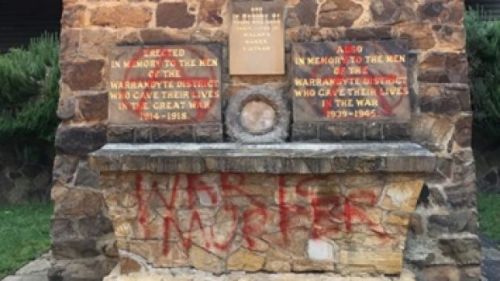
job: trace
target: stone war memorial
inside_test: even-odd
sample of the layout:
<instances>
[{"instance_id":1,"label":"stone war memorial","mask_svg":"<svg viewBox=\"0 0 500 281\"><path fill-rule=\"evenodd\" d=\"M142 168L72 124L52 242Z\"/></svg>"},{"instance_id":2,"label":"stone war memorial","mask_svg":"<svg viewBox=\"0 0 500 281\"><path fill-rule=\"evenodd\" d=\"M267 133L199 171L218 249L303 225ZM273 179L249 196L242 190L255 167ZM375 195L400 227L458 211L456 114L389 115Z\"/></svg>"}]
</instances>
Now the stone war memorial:
<instances>
[{"instance_id":1,"label":"stone war memorial","mask_svg":"<svg viewBox=\"0 0 500 281\"><path fill-rule=\"evenodd\" d=\"M52 226L54 264L48 276L53 280L164 281L205 280L245 281L249 280L400 281L480 281L480 243L478 237L471 135L472 117L468 84L463 21L465 10L463 1L455 0L198 0L108 0L64 0L61 40L62 91L57 115L63 120L57 132L52 199L56 202Z\"/></svg>"}]
</instances>

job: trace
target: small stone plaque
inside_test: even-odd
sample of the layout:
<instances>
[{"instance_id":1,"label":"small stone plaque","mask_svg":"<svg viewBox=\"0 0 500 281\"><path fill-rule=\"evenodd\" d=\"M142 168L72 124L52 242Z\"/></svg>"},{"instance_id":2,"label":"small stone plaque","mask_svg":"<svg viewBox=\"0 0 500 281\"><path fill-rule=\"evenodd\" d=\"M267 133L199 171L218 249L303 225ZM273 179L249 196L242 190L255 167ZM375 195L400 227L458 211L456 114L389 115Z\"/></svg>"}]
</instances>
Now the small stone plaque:
<instances>
[{"instance_id":1,"label":"small stone plaque","mask_svg":"<svg viewBox=\"0 0 500 281\"><path fill-rule=\"evenodd\" d=\"M170 45L168 46L148 46L118 47L114 50L110 65L109 104L109 123L123 125L137 124L160 125L179 125L217 123L221 123L221 48L217 45Z\"/></svg>"},{"instance_id":2,"label":"small stone plaque","mask_svg":"<svg viewBox=\"0 0 500 281\"><path fill-rule=\"evenodd\" d=\"M385 121L394 121L401 122L408 121L411 115L407 67L407 47L404 41L391 40L374 42L342 42L300 43L294 44L292 53L293 71L293 90L294 121L305 122Z\"/></svg>"},{"instance_id":3,"label":"small stone plaque","mask_svg":"<svg viewBox=\"0 0 500 281\"><path fill-rule=\"evenodd\" d=\"M229 50L230 58L230 75L280 75L285 73L285 53L284 44L285 40L284 29L284 4L283 0L278 0L264 1L260 0L250 1L243 1L239 0L232 3L232 18L230 30Z\"/></svg>"}]
</instances>

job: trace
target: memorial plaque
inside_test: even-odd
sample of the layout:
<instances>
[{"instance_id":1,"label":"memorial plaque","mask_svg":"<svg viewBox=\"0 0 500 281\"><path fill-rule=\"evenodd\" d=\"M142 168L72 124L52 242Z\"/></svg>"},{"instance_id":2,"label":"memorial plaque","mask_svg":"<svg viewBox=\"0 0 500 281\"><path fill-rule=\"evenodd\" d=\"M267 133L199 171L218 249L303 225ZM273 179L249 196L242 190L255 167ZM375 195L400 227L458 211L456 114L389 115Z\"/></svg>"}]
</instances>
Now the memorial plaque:
<instances>
[{"instance_id":1,"label":"memorial plaque","mask_svg":"<svg viewBox=\"0 0 500 281\"><path fill-rule=\"evenodd\" d=\"M275 75L284 74L285 70L284 27L284 4L283 0L275 0L273 1L234 1L232 5L232 18L230 32L229 52L230 56L230 75Z\"/></svg>"},{"instance_id":2,"label":"memorial plaque","mask_svg":"<svg viewBox=\"0 0 500 281\"><path fill-rule=\"evenodd\" d=\"M218 45L168 45L170 46L124 47L118 47L114 50L110 65L109 106L109 124L150 124L169 125L215 123L221 123L221 81L221 52Z\"/></svg>"},{"instance_id":3,"label":"memorial plaque","mask_svg":"<svg viewBox=\"0 0 500 281\"><path fill-rule=\"evenodd\" d=\"M293 86L292 90L294 115L294 122L310 123L319 122L328 122L333 123L357 121L405 122L409 121L411 113L407 68L407 47L405 41L391 40L390 41L301 43L294 44L292 53L293 73Z\"/></svg>"}]
</instances>

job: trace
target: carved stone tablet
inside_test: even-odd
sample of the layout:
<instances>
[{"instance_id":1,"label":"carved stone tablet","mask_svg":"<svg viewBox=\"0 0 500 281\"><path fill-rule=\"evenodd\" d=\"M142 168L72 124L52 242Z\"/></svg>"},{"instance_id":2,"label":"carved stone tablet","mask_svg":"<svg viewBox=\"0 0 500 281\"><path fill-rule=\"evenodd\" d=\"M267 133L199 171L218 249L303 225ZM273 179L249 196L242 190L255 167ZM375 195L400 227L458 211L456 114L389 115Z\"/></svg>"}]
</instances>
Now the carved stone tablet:
<instances>
[{"instance_id":1,"label":"carved stone tablet","mask_svg":"<svg viewBox=\"0 0 500 281\"><path fill-rule=\"evenodd\" d=\"M284 27L284 4L283 0L277 0L267 1L258 0L254 1L234 1L232 4L232 20L230 30L230 40L229 44L230 62L230 75L275 75L284 74L285 70Z\"/></svg>"},{"instance_id":2,"label":"carved stone tablet","mask_svg":"<svg viewBox=\"0 0 500 281\"><path fill-rule=\"evenodd\" d=\"M109 124L117 124L182 125L188 124L221 123L220 83L221 75L220 48L216 45L171 45L169 46L126 47L117 47L114 51L111 61L111 66L109 92Z\"/></svg>"},{"instance_id":3,"label":"carved stone tablet","mask_svg":"<svg viewBox=\"0 0 500 281\"><path fill-rule=\"evenodd\" d=\"M350 128L350 136L355 130L360 133L353 139L363 139L366 129L358 124L370 124L371 128L378 123L400 123L408 122L411 116L411 109L408 82L407 59L407 47L405 41L392 40L372 42L342 42L298 43L293 45L292 55L293 73L293 85L292 90L293 102L294 122L297 126L310 125L330 125L349 124L344 126ZM334 129L332 134L339 133L338 129Z\"/></svg>"}]
</instances>

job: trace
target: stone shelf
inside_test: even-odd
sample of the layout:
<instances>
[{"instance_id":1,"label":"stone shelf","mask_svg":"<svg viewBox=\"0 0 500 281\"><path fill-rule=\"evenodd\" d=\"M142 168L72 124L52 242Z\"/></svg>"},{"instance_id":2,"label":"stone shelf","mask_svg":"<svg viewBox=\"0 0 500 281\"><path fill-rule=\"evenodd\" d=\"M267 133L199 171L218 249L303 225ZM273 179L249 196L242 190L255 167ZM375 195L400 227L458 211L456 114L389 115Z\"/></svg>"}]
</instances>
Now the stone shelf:
<instances>
[{"instance_id":1,"label":"stone shelf","mask_svg":"<svg viewBox=\"0 0 500 281\"><path fill-rule=\"evenodd\" d=\"M206 144L184 143L154 144L108 144L96 152L91 154L91 165L102 172L119 171L123 172L142 171L158 173L204 173L217 172L240 173L293 174L371 173L377 172L390 173L426 173L434 171L436 166L436 156L432 153L418 144L406 142L388 142L384 143L337 143L333 144L303 143L271 144L249 144L227 143Z\"/></svg>"}]
</instances>

